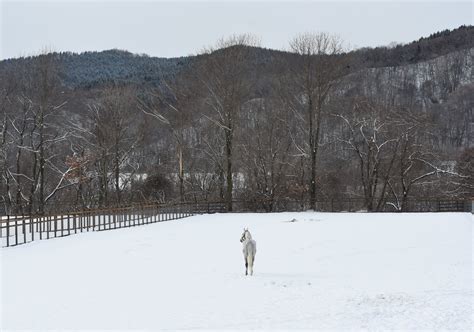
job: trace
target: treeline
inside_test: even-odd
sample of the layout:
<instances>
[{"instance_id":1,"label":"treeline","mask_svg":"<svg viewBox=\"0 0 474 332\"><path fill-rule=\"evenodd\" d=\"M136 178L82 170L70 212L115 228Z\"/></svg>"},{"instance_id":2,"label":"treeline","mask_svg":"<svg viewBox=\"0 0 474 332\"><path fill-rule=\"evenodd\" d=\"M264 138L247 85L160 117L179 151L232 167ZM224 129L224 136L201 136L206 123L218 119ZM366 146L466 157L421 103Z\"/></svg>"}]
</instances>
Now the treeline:
<instances>
[{"instance_id":1,"label":"treeline","mask_svg":"<svg viewBox=\"0 0 474 332\"><path fill-rule=\"evenodd\" d=\"M79 54L68 52L53 52L51 53L60 68L59 78L61 85L70 88L90 89L106 85L111 82L130 84L136 84L159 85L163 77L172 77L188 62L189 58L185 57L179 58L163 58L151 57L144 55L138 55L122 50L114 49L100 52L86 52ZM20 67L33 66L37 59L37 56L9 59L0 62L0 71L6 71Z\"/></svg>"},{"instance_id":2,"label":"treeline","mask_svg":"<svg viewBox=\"0 0 474 332\"><path fill-rule=\"evenodd\" d=\"M291 52L275 52L259 48L254 36L242 35L219 40L214 47L184 63L172 74L159 76L159 84L146 84L138 80L107 80L96 86L69 88L64 85L64 66L57 54L52 53L2 68L0 86L1 135L0 146L0 196L6 213L41 213L58 206L84 207L105 206L141 201L226 201L230 211L234 200L254 200L270 212L278 201L291 199L310 202L314 208L317 200L355 198L363 198L368 211L386 210L403 211L410 200L431 197L473 197L472 111L474 103L474 85L472 81L472 49L466 48L421 63L391 68L361 68L359 55L345 51L343 42L332 34L300 34L290 42ZM158 73L162 68L158 65L151 70Z\"/></svg>"},{"instance_id":3,"label":"treeline","mask_svg":"<svg viewBox=\"0 0 474 332\"><path fill-rule=\"evenodd\" d=\"M401 66L434 59L441 56L468 48L474 47L474 26L462 26L453 30L445 30L434 33L428 37L420 39L407 44L399 44L392 46L387 46L372 48L363 48L354 52L362 66L370 68L371 67Z\"/></svg>"},{"instance_id":4,"label":"treeline","mask_svg":"<svg viewBox=\"0 0 474 332\"><path fill-rule=\"evenodd\" d=\"M192 64L199 55L176 58L162 58L133 54L124 50L115 49L101 52L84 52L79 54L70 52L53 53L57 62L61 64L60 80L62 85L71 88L84 88L88 89L97 88L112 82L119 82L127 84L141 84L158 86L164 77L168 79L175 76L180 70ZM434 59L440 56L474 47L474 26L462 26L456 29L440 31L429 36L407 44L400 44L393 46L384 46L373 48L362 48L350 52L352 59L352 65L357 69L406 65ZM256 46L254 57L262 64L275 62L289 56L287 52L265 49ZM11 59L0 62L0 72L8 67L28 66L30 62L35 62L36 56L16 59Z\"/></svg>"}]
</instances>

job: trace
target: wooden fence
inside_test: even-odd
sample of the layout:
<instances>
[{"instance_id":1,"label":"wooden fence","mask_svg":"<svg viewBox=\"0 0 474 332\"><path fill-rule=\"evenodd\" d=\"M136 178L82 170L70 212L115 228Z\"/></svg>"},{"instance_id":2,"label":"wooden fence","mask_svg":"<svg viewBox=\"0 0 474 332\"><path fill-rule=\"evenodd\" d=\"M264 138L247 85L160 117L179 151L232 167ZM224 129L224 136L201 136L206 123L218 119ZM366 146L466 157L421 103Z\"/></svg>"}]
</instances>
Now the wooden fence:
<instances>
[{"instance_id":1,"label":"wooden fence","mask_svg":"<svg viewBox=\"0 0 474 332\"><path fill-rule=\"evenodd\" d=\"M136 205L101 209L92 209L73 212L62 212L30 216L21 215L9 216L0 216L0 245L4 247L14 246L38 240L62 237L84 232L109 230L143 225L153 223L184 218L196 214L219 213L227 212L227 204L223 202L196 202L165 205L159 204ZM296 212L309 210L311 206L308 201L281 200L272 202L268 201L233 201L233 212ZM472 200L427 199L410 201L406 208L406 212L472 212ZM316 210L322 212L352 212L364 210L364 201L360 199L345 199L317 201ZM384 212L395 212L394 207L384 206Z\"/></svg>"},{"instance_id":2,"label":"wooden fence","mask_svg":"<svg viewBox=\"0 0 474 332\"><path fill-rule=\"evenodd\" d=\"M38 240L48 239L67 236L84 232L109 230L137 226L159 222L184 218L192 215L191 206L182 204L176 204L172 205L137 205L104 209L87 210L57 214L49 214L30 216L6 216L0 217L0 240L1 246L6 247L15 246Z\"/></svg>"},{"instance_id":3,"label":"wooden fence","mask_svg":"<svg viewBox=\"0 0 474 332\"><path fill-rule=\"evenodd\" d=\"M233 201L233 212L298 212L310 210L312 206L309 201L287 200L282 199L273 201L265 200L237 200ZM465 200L443 199L430 198L424 199L409 200L403 212L472 212L472 200ZM348 199L340 199L316 200L316 211L323 212L358 212L365 211L365 200L358 198L352 198ZM192 209L197 213L216 213L227 212L227 203L223 202L198 202L192 203ZM384 204L379 212L400 212L393 205Z\"/></svg>"}]
</instances>

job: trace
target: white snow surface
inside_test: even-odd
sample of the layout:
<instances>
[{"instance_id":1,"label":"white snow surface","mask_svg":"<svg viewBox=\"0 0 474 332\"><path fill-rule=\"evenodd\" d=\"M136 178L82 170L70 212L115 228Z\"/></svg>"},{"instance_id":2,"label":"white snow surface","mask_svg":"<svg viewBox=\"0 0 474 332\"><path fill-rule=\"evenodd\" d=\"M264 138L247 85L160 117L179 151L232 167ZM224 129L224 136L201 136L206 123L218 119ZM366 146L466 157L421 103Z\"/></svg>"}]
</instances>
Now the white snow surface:
<instances>
[{"instance_id":1,"label":"white snow surface","mask_svg":"<svg viewBox=\"0 0 474 332\"><path fill-rule=\"evenodd\" d=\"M63 238L33 242L22 246L1 249L1 303L0 330L129 329L153 330L204 329L212 330L369 329L443 329L472 330L473 323L473 217L467 213L380 214L303 212L297 213L199 215L185 219L111 231L86 233ZM254 275L246 277L240 239L243 227L248 227L257 243Z\"/></svg>"}]
</instances>

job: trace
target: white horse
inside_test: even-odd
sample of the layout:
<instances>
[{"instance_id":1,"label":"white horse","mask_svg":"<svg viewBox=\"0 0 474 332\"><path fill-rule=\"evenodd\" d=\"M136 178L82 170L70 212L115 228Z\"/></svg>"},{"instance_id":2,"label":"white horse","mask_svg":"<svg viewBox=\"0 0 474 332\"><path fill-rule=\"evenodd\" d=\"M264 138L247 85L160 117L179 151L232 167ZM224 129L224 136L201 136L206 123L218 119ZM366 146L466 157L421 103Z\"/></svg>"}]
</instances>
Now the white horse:
<instances>
[{"instance_id":1,"label":"white horse","mask_svg":"<svg viewBox=\"0 0 474 332\"><path fill-rule=\"evenodd\" d=\"M243 251L245 262L246 272L245 270L245 275L248 275L248 271L250 267L250 275L253 275L253 265L255 260L256 250L256 241L252 239L252 237L249 231L249 230L244 228L244 231L241 237L240 241L243 245Z\"/></svg>"}]
</instances>

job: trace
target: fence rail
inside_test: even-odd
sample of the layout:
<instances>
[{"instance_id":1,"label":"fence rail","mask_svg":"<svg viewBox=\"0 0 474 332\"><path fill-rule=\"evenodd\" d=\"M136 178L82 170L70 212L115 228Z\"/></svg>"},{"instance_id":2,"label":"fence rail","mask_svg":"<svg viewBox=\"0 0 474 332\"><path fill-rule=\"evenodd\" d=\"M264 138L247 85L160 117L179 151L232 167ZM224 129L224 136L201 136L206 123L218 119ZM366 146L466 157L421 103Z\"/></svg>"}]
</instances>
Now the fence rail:
<instances>
[{"instance_id":1,"label":"fence rail","mask_svg":"<svg viewBox=\"0 0 474 332\"><path fill-rule=\"evenodd\" d=\"M61 212L31 216L21 215L0 217L0 246L6 247L15 246L38 240L62 237L84 232L110 230L184 218L196 214L219 213L227 212L227 202L203 202L185 203L165 205L161 204L148 204L99 209L92 209L70 212ZM282 200L276 201L233 201L233 212L279 212L286 211L291 212L306 211L311 208L309 201ZM409 201L405 212L472 212L472 200L456 200L442 199L423 200ZM351 212L364 210L364 199L349 199L343 200L336 200L316 201L316 210L323 212ZM396 211L393 207L386 205L383 211L388 212Z\"/></svg>"},{"instance_id":2,"label":"fence rail","mask_svg":"<svg viewBox=\"0 0 474 332\"><path fill-rule=\"evenodd\" d=\"M177 204L173 205L138 205L105 209L98 209L64 213L58 214L49 214L30 216L8 216L0 217L0 240L1 246L5 247L16 246L38 240L48 239L67 236L84 232L109 230L142 225L171 220L181 219L193 215L189 205Z\"/></svg>"},{"instance_id":3,"label":"fence rail","mask_svg":"<svg viewBox=\"0 0 474 332\"><path fill-rule=\"evenodd\" d=\"M302 201L296 200L236 200L232 202L234 212L297 212L306 211L312 209L312 204L307 200ZM436 199L433 198L429 199L425 199L409 200L403 210L403 212L472 212L472 200ZM358 212L366 210L365 199L355 198L349 199L338 199L316 200L316 211L325 212ZM227 212L227 203L220 201L218 202L205 202L189 203L193 205L192 209L197 213L216 213ZM378 212L401 212L391 204L384 204Z\"/></svg>"}]
</instances>

